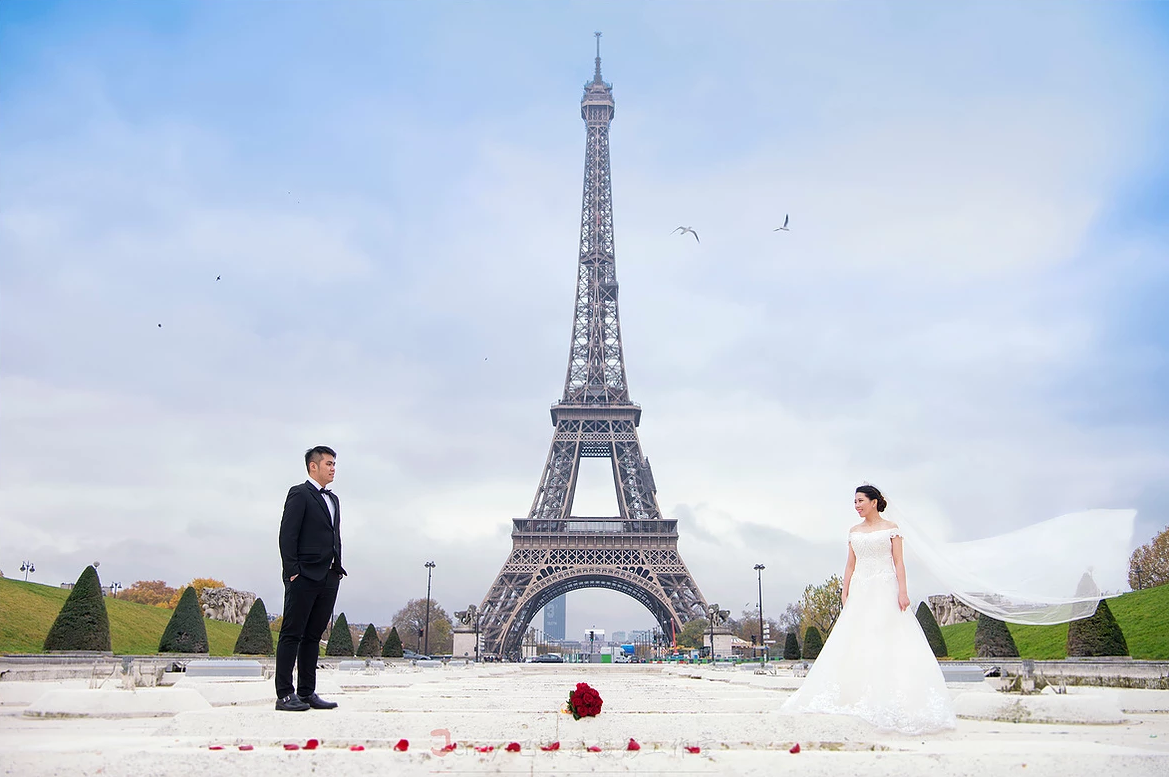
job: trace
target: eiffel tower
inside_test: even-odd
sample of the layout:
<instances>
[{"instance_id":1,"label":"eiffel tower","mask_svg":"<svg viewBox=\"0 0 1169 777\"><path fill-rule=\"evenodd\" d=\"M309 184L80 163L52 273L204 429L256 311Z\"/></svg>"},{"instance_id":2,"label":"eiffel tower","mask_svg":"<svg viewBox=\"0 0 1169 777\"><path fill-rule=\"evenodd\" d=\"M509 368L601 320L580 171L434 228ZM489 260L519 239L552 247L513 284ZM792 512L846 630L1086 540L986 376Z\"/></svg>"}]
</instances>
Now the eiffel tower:
<instances>
[{"instance_id":1,"label":"eiffel tower","mask_svg":"<svg viewBox=\"0 0 1169 777\"><path fill-rule=\"evenodd\" d=\"M485 653L514 658L530 620L548 603L567 592L582 588L605 588L629 595L650 610L667 636L692 619L706 616L706 602L677 550L677 520L662 517L651 468L642 451L637 432L642 409L629 398L618 314L618 286L615 267L609 140L609 126L615 112L611 86L602 77L598 32L594 79L585 85L581 111L587 132L576 299L569 361L563 396L550 410L554 433L544 471L527 518L513 519L513 549L480 606L476 625ZM580 462L584 456L610 459L620 515L609 517L585 517L571 515Z\"/></svg>"}]
</instances>

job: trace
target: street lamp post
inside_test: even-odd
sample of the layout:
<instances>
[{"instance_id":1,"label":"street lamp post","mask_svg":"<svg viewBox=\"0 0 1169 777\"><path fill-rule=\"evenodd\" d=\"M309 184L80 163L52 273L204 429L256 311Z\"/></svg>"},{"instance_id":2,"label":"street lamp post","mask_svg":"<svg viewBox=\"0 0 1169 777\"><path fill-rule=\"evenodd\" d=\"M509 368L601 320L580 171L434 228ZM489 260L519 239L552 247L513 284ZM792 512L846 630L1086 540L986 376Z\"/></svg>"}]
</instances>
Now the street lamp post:
<instances>
[{"instance_id":1,"label":"street lamp post","mask_svg":"<svg viewBox=\"0 0 1169 777\"><path fill-rule=\"evenodd\" d=\"M110 585L112 598L116 598L119 590L122 590L123 586L120 582L115 582Z\"/></svg>"},{"instance_id":2,"label":"street lamp post","mask_svg":"<svg viewBox=\"0 0 1169 777\"><path fill-rule=\"evenodd\" d=\"M756 564L753 568L757 571L758 581L758 591L759 593L758 606L760 634L760 644L762 651L762 659L761 663L766 663L768 653L766 643L764 639L764 625L762 605L762 595L761 572L765 569L765 565L761 564Z\"/></svg>"},{"instance_id":3,"label":"street lamp post","mask_svg":"<svg viewBox=\"0 0 1169 777\"><path fill-rule=\"evenodd\" d=\"M427 561L425 565L428 577L426 602L425 629L425 636L423 653L429 656L429 649L428 645L429 635L429 616L431 589L431 574L436 565L433 561Z\"/></svg>"},{"instance_id":4,"label":"street lamp post","mask_svg":"<svg viewBox=\"0 0 1169 777\"><path fill-rule=\"evenodd\" d=\"M713 665L715 652L714 651L714 628L715 620L719 614L719 606L717 603L708 605L708 610L710 629L710 660Z\"/></svg>"},{"instance_id":5,"label":"street lamp post","mask_svg":"<svg viewBox=\"0 0 1169 777\"><path fill-rule=\"evenodd\" d=\"M35 572L35 565L30 561L23 561L20 571L25 573L24 579L26 583L28 579L28 574L31 572Z\"/></svg>"},{"instance_id":6,"label":"street lamp post","mask_svg":"<svg viewBox=\"0 0 1169 777\"><path fill-rule=\"evenodd\" d=\"M1142 570L1139 564L1134 564L1134 570L1136 575L1137 581L1137 590L1142 590Z\"/></svg>"}]
</instances>

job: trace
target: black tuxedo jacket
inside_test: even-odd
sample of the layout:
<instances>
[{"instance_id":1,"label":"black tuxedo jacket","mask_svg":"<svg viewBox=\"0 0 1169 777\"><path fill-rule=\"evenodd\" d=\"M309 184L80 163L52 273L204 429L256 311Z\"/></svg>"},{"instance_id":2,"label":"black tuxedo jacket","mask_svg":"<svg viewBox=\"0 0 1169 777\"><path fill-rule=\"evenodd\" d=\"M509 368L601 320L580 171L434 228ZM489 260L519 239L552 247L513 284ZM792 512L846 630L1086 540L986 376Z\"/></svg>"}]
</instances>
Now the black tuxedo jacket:
<instances>
[{"instance_id":1,"label":"black tuxedo jacket","mask_svg":"<svg viewBox=\"0 0 1169 777\"><path fill-rule=\"evenodd\" d=\"M337 517L337 535L335 544L333 522L325 502L326 497L315 485L305 482L289 488L279 530L279 547L281 556L283 581L287 583L293 575L303 575L309 579L319 581L325 578L330 566L335 565L342 575L346 574L341 564L340 544L340 510L339 499L334 495Z\"/></svg>"}]
</instances>

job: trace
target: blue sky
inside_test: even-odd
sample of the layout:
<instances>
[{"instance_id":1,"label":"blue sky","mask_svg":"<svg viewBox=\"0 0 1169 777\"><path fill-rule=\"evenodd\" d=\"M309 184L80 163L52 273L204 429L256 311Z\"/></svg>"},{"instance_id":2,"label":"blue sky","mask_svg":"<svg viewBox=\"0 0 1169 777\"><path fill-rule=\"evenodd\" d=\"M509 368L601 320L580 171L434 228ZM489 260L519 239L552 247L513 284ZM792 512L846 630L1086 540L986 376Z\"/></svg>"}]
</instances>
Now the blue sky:
<instances>
[{"instance_id":1,"label":"blue sky","mask_svg":"<svg viewBox=\"0 0 1169 777\"><path fill-rule=\"evenodd\" d=\"M682 552L708 599L753 602L753 564L768 563L767 601L785 602L841 566L853 486L866 479L885 487L909 515L957 539L976 539L1085 507L1138 507L1137 544L1169 523L1162 494L1169 490L1169 316L1163 301L1169 293L1169 12L1164 4L700 3L5 3L0 10L0 456L0 569L10 576L30 556L44 582L68 581L96 557L111 580L215 576L279 602L274 537L283 491L300 477L298 452L321 440L338 448L352 575L340 605L353 620L383 622L420 587L423 560L436 560L435 597L454 610L480 598L509 551L509 520L527 513L551 435L545 408L561 393L569 334L583 151L579 88L592 75L593 30L603 30L603 66L617 102L611 145L623 330L632 396L646 408L641 432L666 512L682 520ZM647 626L649 615L614 593L579 592L569 603L569 628ZM579 509L609 512L605 473L586 470ZM702 245L668 235L677 224L694 225ZM788 212L793 232L772 233Z\"/></svg>"}]
</instances>

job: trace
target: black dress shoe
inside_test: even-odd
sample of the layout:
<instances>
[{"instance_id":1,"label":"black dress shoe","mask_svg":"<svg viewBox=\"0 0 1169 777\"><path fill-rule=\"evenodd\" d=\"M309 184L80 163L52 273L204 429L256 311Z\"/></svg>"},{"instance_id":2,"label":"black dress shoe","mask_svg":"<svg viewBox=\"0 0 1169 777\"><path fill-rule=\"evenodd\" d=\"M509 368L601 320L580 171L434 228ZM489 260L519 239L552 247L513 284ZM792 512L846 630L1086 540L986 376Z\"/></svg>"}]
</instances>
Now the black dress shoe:
<instances>
[{"instance_id":1,"label":"black dress shoe","mask_svg":"<svg viewBox=\"0 0 1169 777\"><path fill-rule=\"evenodd\" d=\"M305 697L299 697L300 701L306 705L306 708L310 707L314 709L333 709L338 707L337 703L322 699L318 694L314 693Z\"/></svg>"},{"instance_id":2,"label":"black dress shoe","mask_svg":"<svg viewBox=\"0 0 1169 777\"><path fill-rule=\"evenodd\" d=\"M306 711L310 709L310 705L301 700L299 696L294 693L278 699L275 705L275 709L279 711Z\"/></svg>"}]
</instances>

